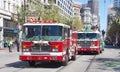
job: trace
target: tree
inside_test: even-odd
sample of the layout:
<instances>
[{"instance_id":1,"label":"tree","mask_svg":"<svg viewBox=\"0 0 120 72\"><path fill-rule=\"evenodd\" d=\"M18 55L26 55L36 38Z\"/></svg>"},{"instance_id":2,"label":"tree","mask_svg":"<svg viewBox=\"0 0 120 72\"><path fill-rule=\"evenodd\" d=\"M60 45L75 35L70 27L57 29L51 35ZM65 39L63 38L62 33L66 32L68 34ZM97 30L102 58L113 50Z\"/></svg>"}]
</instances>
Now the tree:
<instances>
[{"instance_id":1,"label":"tree","mask_svg":"<svg viewBox=\"0 0 120 72\"><path fill-rule=\"evenodd\" d=\"M72 27L76 27L77 30L81 30L83 27L83 25L81 21L78 17L74 17L73 20Z\"/></svg>"},{"instance_id":2,"label":"tree","mask_svg":"<svg viewBox=\"0 0 120 72\"><path fill-rule=\"evenodd\" d=\"M116 12L116 16L115 17L111 17L110 19L112 22L109 27L108 31L107 32L107 37L109 37L112 41L113 42L118 43L119 40L120 42L119 38L120 40L119 34L120 36L120 8L115 8L117 7L113 8L113 10L114 8Z\"/></svg>"}]
</instances>

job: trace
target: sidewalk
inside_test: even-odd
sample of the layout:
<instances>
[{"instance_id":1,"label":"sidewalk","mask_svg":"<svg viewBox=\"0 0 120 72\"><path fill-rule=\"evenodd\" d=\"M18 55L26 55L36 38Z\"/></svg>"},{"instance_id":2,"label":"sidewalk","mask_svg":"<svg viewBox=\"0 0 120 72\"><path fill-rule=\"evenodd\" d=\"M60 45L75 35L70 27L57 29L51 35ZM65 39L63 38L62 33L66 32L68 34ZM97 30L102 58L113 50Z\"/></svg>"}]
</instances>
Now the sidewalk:
<instances>
[{"instance_id":1,"label":"sidewalk","mask_svg":"<svg viewBox=\"0 0 120 72\"><path fill-rule=\"evenodd\" d=\"M0 52L9 52L9 48L5 47L7 48L0 48ZM12 49L12 52L17 52L17 47L15 47L10 49Z\"/></svg>"}]
</instances>

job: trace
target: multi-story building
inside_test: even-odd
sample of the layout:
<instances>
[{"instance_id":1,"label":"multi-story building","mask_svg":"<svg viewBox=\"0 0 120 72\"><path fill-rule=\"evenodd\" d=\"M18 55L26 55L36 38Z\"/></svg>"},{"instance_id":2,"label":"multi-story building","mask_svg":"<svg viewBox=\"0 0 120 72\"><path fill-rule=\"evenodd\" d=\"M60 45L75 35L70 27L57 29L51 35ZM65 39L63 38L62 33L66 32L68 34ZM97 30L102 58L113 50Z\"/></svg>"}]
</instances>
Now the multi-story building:
<instances>
[{"instance_id":1,"label":"multi-story building","mask_svg":"<svg viewBox=\"0 0 120 72\"><path fill-rule=\"evenodd\" d=\"M113 0L113 3L114 7L120 7L120 0Z\"/></svg>"},{"instance_id":2,"label":"multi-story building","mask_svg":"<svg viewBox=\"0 0 120 72\"><path fill-rule=\"evenodd\" d=\"M99 20L100 22L99 11L99 7L98 9L99 1L97 0L88 0L88 7L92 8L91 9L92 17L92 26L96 26L97 25L100 30L100 25Z\"/></svg>"},{"instance_id":3,"label":"multi-story building","mask_svg":"<svg viewBox=\"0 0 120 72\"><path fill-rule=\"evenodd\" d=\"M92 16L92 25L94 26L98 25L98 16L94 14Z\"/></svg>"},{"instance_id":4,"label":"multi-story building","mask_svg":"<svg viewBox=\"0 0 120 72\"><path fill-rule=\"evenodd\" d=\"M73 5L73 0L54 0L55 4L59 7L60 7L62 16L67 18L68 19L72 18L73 16L73 7L72 3ZM45 0L48 1L48 4L50 0Z\"/></svg>"},{"instance_id":5,"label":"multi-story building","mask_svg":"<svg viewBox=\"0 0 120 72\"><path fill-rule=\"evenodd\" d=\"M91 9L91 13L97 15L98 16L99 9L98 8L99 3L98 0L88 0L88 7L92 8Z\"/></svg>"},{"instance_id":6,"label":"multi-story building","mask_svg":"<svg viewBox=\"0 0 120 72\"><path fill-rule=\"evenodd\" d=\"M16 7L19 6L20 6L20 0L0 0L0 48L2 48L5 41L8 40L12 40L15 36L14 30L16 27L15 22L14 24L14 20L18 19L16 17L17 12Z\"/></svg>"},{"instance_id":7,"label":"multi-story building","mask_svg":"<svg viewBox=\"0 0 120 72\"><path fill-rule=\"evenodd\" d=\"M74 2L73 5L73 17L78 17L80 21L81 18L81 14L80 11L82 7L82 4L77 2Z\"/></svg>"},{"instance_id":8,"label":"multi-story building","mask_svg":"<svg viewBox=\"0 0 120 72\"><path fill-rule=\"evenodd\" d=\"M83 9L82 18L84 25L91 25L92 21L92 15L90 10L92 10L88 7L84 7Z\"/></svg>"}]
</instances>

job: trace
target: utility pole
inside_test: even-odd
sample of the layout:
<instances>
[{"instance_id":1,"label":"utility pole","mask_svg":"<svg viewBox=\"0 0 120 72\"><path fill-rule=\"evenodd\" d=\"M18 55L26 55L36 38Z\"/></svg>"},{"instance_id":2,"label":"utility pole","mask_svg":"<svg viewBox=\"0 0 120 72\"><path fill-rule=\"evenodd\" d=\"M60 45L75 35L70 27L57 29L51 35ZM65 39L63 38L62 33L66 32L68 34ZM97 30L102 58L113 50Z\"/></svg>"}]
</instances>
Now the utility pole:
<instances>
[{"instance_id":1,"label":"utility pole","mask_svg":"<svg viewBox=\"0 0 120 72\"><path fill-rule=\"evenodd\" d=\"M24 0L23 11L24 9L24 24L26 21L26 0Z\"/></svg>"}]
</instances>

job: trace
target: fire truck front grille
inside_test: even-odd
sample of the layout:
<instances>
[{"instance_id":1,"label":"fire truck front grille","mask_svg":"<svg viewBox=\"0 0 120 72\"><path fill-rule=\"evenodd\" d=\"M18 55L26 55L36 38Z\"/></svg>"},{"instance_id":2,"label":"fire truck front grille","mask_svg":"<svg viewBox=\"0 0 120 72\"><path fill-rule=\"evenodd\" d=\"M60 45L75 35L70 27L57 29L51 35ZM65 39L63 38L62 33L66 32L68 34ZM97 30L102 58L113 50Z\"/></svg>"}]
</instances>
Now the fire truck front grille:
<instances>
[{"instance_id":1,"label":"fire truck front grille","mask_svg":"<svg viewBox=\"0 0 120 72\"><path fill-rule=\"evenodd\" d=\"M41 45L35 44L31 46L31 52L40 52L41 47L39 46Z\"/></svg>"},{"instance_id":2,"label":"fire truck front grille","mask_svg":"<svg viewBox=\"0 0 120 72\"><path fill-rule=\"evenodd\" d=\"M78 42L79 45L80 46L84 48L89 48L91 45L91 41L82 41Z\"/></svg>"},{"instance_id":3,"label":"fire truck front grille","mask_svg":"<svg viewBox=\"0 0 120 72\"><path fill-rule=\"evenodd\" d=\"M36 44L32 46L31 47L31 52L50 52L50 46L48 45L43 45L41 46L37 44Z\"/></svg>"},{"instance_id":4,"label":"fire truck front grille","mask_svg":"<svg viewBox=\"0 0 120 72\"><path fill-rule=\"evenodd\" d=\"M48 45L43 46L45 45L41 46L41 51L44 52L50 52L50 46Z\"/></svg>"}]
</instances>

